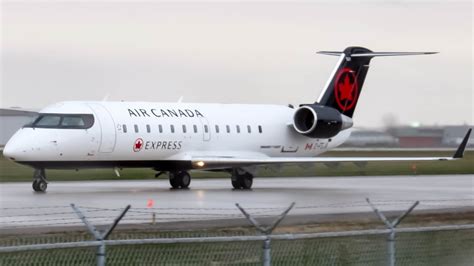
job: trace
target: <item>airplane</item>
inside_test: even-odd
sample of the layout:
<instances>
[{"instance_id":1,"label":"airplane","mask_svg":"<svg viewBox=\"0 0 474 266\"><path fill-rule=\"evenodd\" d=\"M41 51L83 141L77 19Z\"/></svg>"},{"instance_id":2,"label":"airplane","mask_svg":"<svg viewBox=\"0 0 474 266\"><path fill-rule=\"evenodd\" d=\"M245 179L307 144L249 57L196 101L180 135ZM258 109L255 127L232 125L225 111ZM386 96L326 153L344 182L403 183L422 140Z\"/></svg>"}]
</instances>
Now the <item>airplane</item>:
<instances>
[{"instance_id":1,"label":"airplane","mask_svg":"<svg viewBox=\"0 0 474 266\"><path fill-rule=\"evenodd\" d=\"M353 46L341 51L321 51L317 53L339 57L338 61L317 101L299 105L296 109L290 105L222 104L214 103L112 102L76 101L56 103L41 110L35 120L17 131L8 142L3 150L4 156L15 162L33 167L33 191L45 193L48 183L44 169L112 168L119 177L119 168L151 168L157 171L157 175L168 173L171 188L186 189L191 185L190 170L222 171L230 173L232 188L237 189L251 189L257 166L292 163L327 163L344 162L456 160L462 158L471 130L467 134L452 157L319 157L317 156L340 145L350 136L354 113L372 58L376 57L432 54L436 52L373 52L366 48Z\"/></svg>"}]
</instances>

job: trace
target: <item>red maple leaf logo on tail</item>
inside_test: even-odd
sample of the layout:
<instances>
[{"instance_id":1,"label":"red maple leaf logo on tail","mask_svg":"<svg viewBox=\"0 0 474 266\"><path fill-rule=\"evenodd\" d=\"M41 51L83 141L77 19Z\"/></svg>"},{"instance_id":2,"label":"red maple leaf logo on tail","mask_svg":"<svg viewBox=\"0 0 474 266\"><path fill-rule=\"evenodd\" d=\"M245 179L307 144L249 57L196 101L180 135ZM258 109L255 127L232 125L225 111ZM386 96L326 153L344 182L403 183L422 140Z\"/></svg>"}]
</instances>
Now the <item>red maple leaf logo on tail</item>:
<instances>
[{"instance_id":1,"label":"red maple leaf logo on tail","mask_svg":"<svg viewBox=\"0 0 474 266\"><path fill-rule=\"evenodd\" d=\"M354 84L350 83L350 80L349 75L346 75L344 79L344 82L339 84L338 87L340 94L340 99L341 101L344 100L352 101L353 99L353 92Z\"/></svg>"},{"instance_id":2,"label":"red maple leaf logo on tail","mask_svg":"<svg viewBox=\"0 0 474 266\"><path fill-rule=\"evenodd\" d=\"M356 77L354 73L356 73L351 69L346 67L340 70L337 75L334 87L334 91L336 102L339 108L343 112L352 109L355 105L357 99L358 93L358 86Z\"/></svg>"}]
</instances>

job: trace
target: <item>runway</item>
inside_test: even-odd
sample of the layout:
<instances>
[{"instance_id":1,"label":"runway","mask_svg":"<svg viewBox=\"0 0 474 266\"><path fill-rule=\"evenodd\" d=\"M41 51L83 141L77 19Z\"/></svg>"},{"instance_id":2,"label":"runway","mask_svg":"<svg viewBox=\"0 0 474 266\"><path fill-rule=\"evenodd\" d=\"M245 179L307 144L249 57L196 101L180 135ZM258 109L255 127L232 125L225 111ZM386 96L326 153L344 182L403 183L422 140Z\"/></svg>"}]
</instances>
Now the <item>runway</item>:
<instances>
[{"instance_id":1,"label":"runway","mask_svg":"<svg viewBox=\"0 0 474 266\"><path fill-rule=\"evenodd\" d=\"M419 200L420 204L415 210L470 208L474 207L474 175L445 175L441 176L385 176L363 177L326 177L304 178L297 177L277 178L255 178L252 191L232 190L229 179L209 179L193 180L189 190L170 190L168 180L118 181L50 182L47 193L33 193L30 182L0 184L1 193L0 204L0 225L2 229L31 227L81 225L80 221L70 207L70 203L76 204L94 224L110 223L120 210L130 203L132 207L122 223L149 223L154 218L155 223L174 221L198 221L243 218L242 214L234 205L238 203L254 215L264 217L278 214L293 202L297 203L289 215L303 215L353 213L366 213L371 211L364 198L369 198L383 211L401 211L407 209L414 201Z\"/></svg>"}]
</instances>

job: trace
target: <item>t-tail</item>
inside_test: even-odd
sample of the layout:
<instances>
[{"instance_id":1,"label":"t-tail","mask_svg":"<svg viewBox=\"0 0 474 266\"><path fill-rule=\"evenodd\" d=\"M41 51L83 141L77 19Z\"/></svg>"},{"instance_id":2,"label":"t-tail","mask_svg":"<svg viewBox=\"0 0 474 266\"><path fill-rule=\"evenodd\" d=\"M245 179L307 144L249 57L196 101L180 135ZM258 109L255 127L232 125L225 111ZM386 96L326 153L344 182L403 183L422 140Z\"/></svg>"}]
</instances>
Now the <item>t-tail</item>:
<instances>
[{"instance_id":1,"label":"t-tail","mask_svg":"<svg viewBox=\"0 0 474 266\"><path fill-rule=\"evenodd\" d=\"M373 57L384 56L394 56L434 54L436 52L373 52L367 48L359 47L348 47L343 52L327 51L322 51L317 53L336 56L340 57L338 63L326 84L324 89L316 103L310 104L303 104L295 111L293 119L294 120L293 127L299 133L312 138L331 138L337 135L340 131L353 127L353 122L352 118L367 74L370 62Z\"/></svg>"},{"instance_id":2,"label":"t-tail","mask_svg":"<svg viewBox=\"0 0 474 266\"><path fill-rule=\"evenodd\" d=\"M375 52L363 47L348 47L343 52L329 51L321 51L317 53L321 54L339 56L339 60L316 104L327 106L337 109L340 113L348 117L352 118L368 71L370 62L373 57L384 56L424 55L433 54L437 52Z\"/></svg>"}]
</instances>

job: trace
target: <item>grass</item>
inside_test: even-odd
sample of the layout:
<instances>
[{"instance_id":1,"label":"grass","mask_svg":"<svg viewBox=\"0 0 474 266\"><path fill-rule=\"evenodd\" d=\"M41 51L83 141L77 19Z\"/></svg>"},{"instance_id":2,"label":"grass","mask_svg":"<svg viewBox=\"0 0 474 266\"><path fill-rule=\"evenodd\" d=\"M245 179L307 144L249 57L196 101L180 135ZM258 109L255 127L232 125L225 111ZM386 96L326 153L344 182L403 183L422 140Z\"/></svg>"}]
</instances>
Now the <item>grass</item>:
<instances>
[{"instance_id":1,"label":"grass","mask_svg":"<svg viewBox=\"0 0 474 266\"><path fill-rule=\"evenodd\" d=\"M466 151L465 156L462 160L450 161L415 162L370 162L363 166L358 166L353 163L341 163L337 165L326 165L321 163L315 164L309 164L305 166L297 165L286 165L278 170L268 167L260 167L257 174L258 177L289 176L361 176L384 175L440 174L474 174L474 151ZM114 173L112 169L93 169L89 170L47 170L48 179L55 181L78 180L112 180L153 179L156 172L151 169L124 169L121 173L121 177L117 177ZM350 157L365 156L363 157L398 156L404 157L415 156L451 156L453 152L437 151L332 151L324 154L324 156L333 156ZM14 163L0 155L0 182L31 181L33 170L32 168ZM193 178L209 178L228 177L229 175L225 173L217 173L197 171L192 174Z\"/></svg>"}]
</instances>

